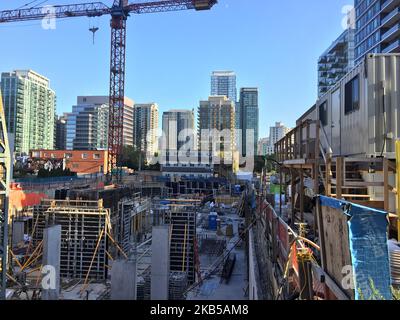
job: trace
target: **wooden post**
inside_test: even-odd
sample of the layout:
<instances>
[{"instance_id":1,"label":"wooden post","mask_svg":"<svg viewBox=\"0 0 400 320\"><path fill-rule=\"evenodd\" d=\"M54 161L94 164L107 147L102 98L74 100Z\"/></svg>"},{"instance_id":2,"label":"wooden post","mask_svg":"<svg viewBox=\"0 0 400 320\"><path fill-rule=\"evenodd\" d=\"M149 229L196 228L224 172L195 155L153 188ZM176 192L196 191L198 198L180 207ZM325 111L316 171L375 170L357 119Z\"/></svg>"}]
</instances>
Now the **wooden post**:
<instances>
[{"instance_id":1,"label":"wooden post","mask_svg":"<svg viewBox=\"0 0 400 320\"><path fill-rule=\"evenodd\" d=\"M384 210L388 213L390 209L389 204L389 160L386 158L384 158L383 161L383 167L384 185Z\"/></svg>"},{"instance_id":2,"label":"wooden post","mask_svg":"<svg viewBox=\"0 0 400 320\"><path fill-rule=\"evenodd\" d=\"M280 168L280 180L279 197L279 213L281 217L282 215L282 181L283 179L282 168Z\"/></svg>"},{"instance_id":3,"label":"wooden post","mask_svg":"<svg viewBox=\"0 0 400 320\"><path fill-rule=\"evenodd\" d=\"M300 171L300 190L299 194L300 200L300 210L301 222L304 222L304 175L303 168L301 168Z\"/></svg>"},{"instance_id":4,"label":"wooden post","mask_svg":"<svg viewBox=\"0 0 400 320\"><path fill-rule=\"evenodd\" d=\"M343 159L342 157L338 157L336 160L336 198L341 200L342 196L343 176Z\"/></svg>"},{"instance_id":5,"label":"wooden post","mask_svg":"<svg viewBox=\"0 0 400 320\"><path fill-rule=\"evenodd\" d=\"M296 176L296 170L292 169L290 170L291 176L291 216L291 226L294 226L295 221L296 217L295 206L295 202L296 186L295 182Z\"/></svg>"},{"instance_id":6,"label":"wooden post","mask_svg":"<svg viewBox=\"0 0 400 320\"><path fill-rule=\"evenodd\" d=\"M325 168L326 172L325 173L325 178L326 182L325 184L326 192L326 196L329 197L331 196L331 163L332 161L331 156L328 156L326 162Z\"/></svg>"},{"instance_id":7,"label":"wooden post","mask_svg":"<svg viewBox=\"0 0 400 320\"><path fill-rule=\"evenodd\" d=\"M400 230L400 140L397 140L396 143L396 188L397 192L396 197L397 201L396 202L397 220L397 229ZM398 241L400 241L400 232L398 232Z\"/></svg>"},{"instance_id":8,"label":"wooden post","mask_svg":"<svg viewBox=\"0 0 400 320\"><path fill-rule=\"evenodd\" d=\"M307 156L306 156L307 158L310 157L311 152L310 145L310 123L307 123L306 126L306 152Z\"/></svg>"},{"instance_id":9,"label":"wooden post","mask_svg":"<svg viewBox=\"0 0 400 320\"><path fill-rule=\"evenodd\" d=\"M299 159L303 159L304 158L303 147L303 123L300 127L300 154Z\"/></svg>"}]
</instances>

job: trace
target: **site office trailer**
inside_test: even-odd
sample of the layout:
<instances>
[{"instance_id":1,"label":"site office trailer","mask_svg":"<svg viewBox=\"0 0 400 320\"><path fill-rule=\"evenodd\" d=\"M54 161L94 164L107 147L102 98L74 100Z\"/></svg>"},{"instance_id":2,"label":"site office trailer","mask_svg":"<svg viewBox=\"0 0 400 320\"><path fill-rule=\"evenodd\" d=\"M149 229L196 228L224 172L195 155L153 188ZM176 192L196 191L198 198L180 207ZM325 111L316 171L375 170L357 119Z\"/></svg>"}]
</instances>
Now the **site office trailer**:
<instances>
[{"instance_id":1,"label":"site office trailer","mask_svg":"<svg viewBox=\"0 0 400 320\"><path fill-rule=\"evenodd\" d=\"M382 155L391 159L395 159L395 142L400 136L400 54L371 54L366 56L365 60L354 68L345 76L329 91L317 101L316 108L318 117L321 121L322 133L326 135L335 156L360 156L373 157Z\"/></svg>"}]
</instances>

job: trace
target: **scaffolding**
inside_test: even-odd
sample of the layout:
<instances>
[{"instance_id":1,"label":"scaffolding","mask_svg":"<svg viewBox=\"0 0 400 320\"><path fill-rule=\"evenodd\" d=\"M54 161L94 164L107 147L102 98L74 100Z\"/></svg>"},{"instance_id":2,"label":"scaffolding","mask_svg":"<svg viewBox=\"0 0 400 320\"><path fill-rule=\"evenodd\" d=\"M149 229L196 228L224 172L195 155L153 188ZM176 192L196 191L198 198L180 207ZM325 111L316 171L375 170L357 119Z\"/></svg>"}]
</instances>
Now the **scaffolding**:
<instances>
[{"instance_id":1,"label":"scaffolding","mask_svg":"<svg viewBox=\"0 0 400 320\"><path fill-rule=\"evenodd\" d=\"M33 237L33 245L37 248L43 240L43 233L44 229L52 225L61 225L60 277L72 279L85 279L85 284L88 279L105 280L107 276L107 265L108 257L106 253L107 249L107 234L110 227L109 210L103 207L102 201L60 200L42 200L41 204L33 208L33 220L37 223Z\"/></svg>"},{"instance_id":2,"label":"scaffolding","mask_svg":"<svg viewBox=\"0 0 400 320\"><path fill-rule=\"evenodd\" d=\"M0 93L0 270L0 300L4 300L6 297L7 258L8 234L8 223L9 219L8 214L8 200L11 171L11 159L4 111L2 101L1 91Z\"/></svg>"},{"instance_id":3,"label":"scaffolding","mask_svg":"<svg viewBox=\"0 0 400 320\"><path fill-rule=\"evenodd\" d=\"M191 284L195 282L195 268L194 245L196 237L196 214L195 207L191 206L175 206L177 207L172 207L165 218L165 222L171 225L172 230L170 244L170 271L183 272L187 272L188 276L188 283Z\"/></svg>"}]
</instances>

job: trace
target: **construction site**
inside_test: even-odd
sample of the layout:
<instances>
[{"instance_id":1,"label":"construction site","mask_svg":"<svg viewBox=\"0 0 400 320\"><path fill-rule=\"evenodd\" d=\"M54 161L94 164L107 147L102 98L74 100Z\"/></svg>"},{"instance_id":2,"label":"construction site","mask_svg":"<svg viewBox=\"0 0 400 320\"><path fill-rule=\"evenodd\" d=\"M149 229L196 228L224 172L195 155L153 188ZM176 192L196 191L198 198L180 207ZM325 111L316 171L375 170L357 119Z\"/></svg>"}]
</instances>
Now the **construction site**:
<instances>
[{"instance_id":1,"label":"construction site","mask_svg":"<svg viewBox=\"0 0 400 320\"><path fill-rule=\"evenodd\" d=\"M8 136L2 96L0 91L0 300L18 301L57 300L71 301L106 300L234 301L265 300L400 300L400 130L399 119L400 83L400 53L369 54L320 97L273 146L274 153L257 159L261 170L239 171L248 165L245 161L239 165L242 155L236 148L234 129L225 137L206 137L206 164L178 163L142 168L141 149L138 170L122 166L124 144L123 127L125 87L126 22L130 15L189 10L211 10L217 0L174 0L135 2L115 0L110 7L100 2L55 6L55 18L111 16L111 40L108 148L100 153L96 150L76 150L73 156L70 151L30 150L31 175L14 179L15 155L12 151L13 138ZM217 95L202 103L215 109L204 126L236 128L235 103L224 96ZM47 15L41 6L0 11L0 24L43 19ZM68 159L68 175L39 177L40 166L51 166L47 173L61 168ZM257 88L244 88L240 94L253 93L242 100L255 100ZM82 175L72 171L80 162ZM167 152L169 158L176 150L172 147ZM217 164L212 161L218 157L225 160ZM196 149L194 153L198 159L202 154ZM389 0L387 6L396 2Z\"/></svg>"},{"instance_id":2,"label":"construction site","mask_svg":"<svg viewBox=\"0 0 400 320\"><path fill-rule=\"evenodd\" d=\"M126 300L174 300L215 298L212 292L219 287L220 275L227 283L231 278L240 277L234 283L241 288L237 293L219 292L221 299L245 297L246 268L243 232L244 220L242 216L244 201L242 195L234 196L220 190L214 190L207 197L194 194L177 198L144 197L139 193L134 193L134 186L114 187L99 189L71 189L64 193L64 199L42 199L40 203L17 211L10 217L9 244L9 262L7 268L7 299L47 299L86 300L119 299ZM43 282L46 277L46 266L54 266L58 288L53 289L43 289ZM232 275L232 270L223 272L232 251L236 254L239 274Z\"/></svg>"}]
</instances>

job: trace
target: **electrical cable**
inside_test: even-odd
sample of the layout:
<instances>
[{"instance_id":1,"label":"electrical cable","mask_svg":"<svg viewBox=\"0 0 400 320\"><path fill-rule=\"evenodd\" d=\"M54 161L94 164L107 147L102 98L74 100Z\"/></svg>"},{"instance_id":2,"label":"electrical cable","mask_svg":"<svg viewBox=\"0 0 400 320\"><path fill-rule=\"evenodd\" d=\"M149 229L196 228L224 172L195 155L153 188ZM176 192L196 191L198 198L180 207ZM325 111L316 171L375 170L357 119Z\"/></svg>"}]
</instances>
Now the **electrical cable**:
<instances>
[{"instance_id":1,"label":"electrical cable","mask_svg":"<svg viewBox=\"0 0 400 320\"><path fill-rule=\"evenodd\" d=\"M38 1L39 0L33 0L33 1L26 3L26 4L19 7L14 10L19 10L32 4Z\"/></svg>"}]
</instances>

